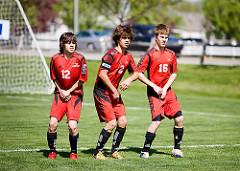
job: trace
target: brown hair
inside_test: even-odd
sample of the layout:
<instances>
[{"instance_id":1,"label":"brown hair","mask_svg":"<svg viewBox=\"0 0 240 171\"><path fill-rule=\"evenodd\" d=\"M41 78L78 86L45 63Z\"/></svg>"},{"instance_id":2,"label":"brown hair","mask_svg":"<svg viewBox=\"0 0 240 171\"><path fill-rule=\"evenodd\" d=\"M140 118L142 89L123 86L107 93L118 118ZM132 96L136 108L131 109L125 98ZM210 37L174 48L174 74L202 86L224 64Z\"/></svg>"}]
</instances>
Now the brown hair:
<instances>
[{"instance_id":1,"label":"brown hair","mask_svg":"<svg viewBox=\"0 0 240 171\"><path fill-rule=\"evenodd\" d=\"M154 35L157 36L160 34L164 34L169 35L170 34L170 30L166 25L162 24L158 24L154 29Z\"/></svg>"},{"instance_id":2,"label":"brown hair","mask_svg":"<svg viewBox=\"0 0 240 171\"><path fill-rule=\"evenodd\" d=\"M60 52L60 53L64 53L65 43L71 43L71 42L75 44L76 45L75 47L75 51L77 47L77 40L75 35L71 32L66 32L64 33L60 36L59 42Z\"/></svg>"},{"instance_id":3,"label":"brown hair","mask_svg":"<svg viewBox=\"0 0 240 171\"><path fill-rule=\"evenodd\" d=\"M133 40L134 36L134 31L132 27L130 26L124 26L120 25L116 27L112 35L112 38L116 46L118 45L118 39L119 41L121 37L124 36L130 36L130 39Z\"/></svg>"}]
</instances>

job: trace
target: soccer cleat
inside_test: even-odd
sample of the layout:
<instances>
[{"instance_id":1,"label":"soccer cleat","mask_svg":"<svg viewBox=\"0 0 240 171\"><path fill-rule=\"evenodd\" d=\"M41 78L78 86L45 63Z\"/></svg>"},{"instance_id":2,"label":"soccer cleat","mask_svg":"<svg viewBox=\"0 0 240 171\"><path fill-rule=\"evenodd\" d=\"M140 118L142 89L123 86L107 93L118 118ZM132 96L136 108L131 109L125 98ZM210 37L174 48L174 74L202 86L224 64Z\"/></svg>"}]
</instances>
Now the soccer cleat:
<instances>
[{"instance_id":1,"label":"soccer cleat","mask_svg":"<svg viewBox=\"0 0 240 171\"><path fill-rule=\"evenodd\" d=\"M77 160L78 158L77 154L75 153L71 153L70 156L70 160Z\"/></svg>"},{"instance_id":2,"label":"soccer cleat","mask_svg":"<svg viewBox=\"0 0 240 171\"><path fill-rule=\"evenodd\" d=\"M109 160L103 155L102 151L99 151L95 156L93 153L93 158L101 160Z\"/></svg>"},{"instance_id":3,"label":"soccer cleat","mask_svg":"<svg viewBox=\"0 0 240 171\"><path fill-rule=\"evenodd\" d=\"M53 152L49 153L48 159L55 159L57 156L56 152Z\"/></svg>"},{"instance_id":4,"label":"soccer cleat","mask_svg":"<svg viewBox=\"0 0 240 171\"><path fill-rule=\"evenodd\" d=\"M172 152L171 156L174 157L179 158L183 158L183 154L181 150L177 149L173 149Z\"/></svg>"},{"instance_id":5,"label":"soccer cleat","mask_svg":"<svg viewBox=\"0 0 240 171\"><path fill-rule=\"evenodd\" d=\"M149 152L142 152L141 150L140 157L141 158L149 158Z\"/></svg>"},{"instance_id":6,"label":"soccer cleat","mask_svg":"<svg viewBox=\"0 0 240 171\"><path fill-rule=\"evenodd\" d=\"M111 159L112 158L119 159L124 159L119 153L118 151L113 152L115 153L110 154Z\"/></svg>"}]
</instances>

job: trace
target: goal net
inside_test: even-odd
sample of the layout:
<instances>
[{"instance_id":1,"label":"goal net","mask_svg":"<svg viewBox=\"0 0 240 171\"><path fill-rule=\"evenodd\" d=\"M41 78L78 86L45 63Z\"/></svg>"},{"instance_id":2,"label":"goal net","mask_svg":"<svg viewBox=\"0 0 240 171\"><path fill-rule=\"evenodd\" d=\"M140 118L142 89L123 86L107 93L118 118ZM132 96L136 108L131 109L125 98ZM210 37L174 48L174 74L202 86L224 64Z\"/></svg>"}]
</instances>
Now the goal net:
<instances>
[{"instance_id":1,"label":"goal net","mask_svg":"<svg viewBox=\"0 0 240 171\"><path fill-rule=\"evenodd\" d=\"M48 66L38 45L33 32L25 14L19 0L0 0L0 92L15 93L47 94L53 93L55 87L53 83L50 78L50 74Z\"/></svg>"}]
</instances>

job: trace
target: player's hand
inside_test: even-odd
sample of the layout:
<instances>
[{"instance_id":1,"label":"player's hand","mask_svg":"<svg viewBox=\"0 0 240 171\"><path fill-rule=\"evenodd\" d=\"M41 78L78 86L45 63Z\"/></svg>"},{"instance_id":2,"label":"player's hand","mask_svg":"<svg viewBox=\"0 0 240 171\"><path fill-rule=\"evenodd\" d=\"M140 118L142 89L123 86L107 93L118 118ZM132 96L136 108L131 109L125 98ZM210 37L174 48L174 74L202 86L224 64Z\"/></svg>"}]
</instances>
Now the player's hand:
<instances>
[{"instance_id":1,"label":"player's hand","mask_svg":"<svg viewBox=\"0 0 240 171\"><path fill-rule=\"evenodd\" d=\"M116 89L112 94L113 100L118 100L120 98L120 94Z\"/></svg>"},{"instance_id":2,"label":"player's hand","mask_svg":"<svg viewBox=\"0 0 240 171\"><path fill-rule=\"evenodd\" d=\"M125 91L126 89L130 87L132 80L129 78L127 78L127 79L123 81L120 85L120 89L121 91Z\"/></svg>"},{"instance_id":3,"label":"player's hand","mask_svg":"<svg viewBox=\"0 0 240 171\"><path fill-rule=\"evenodd\" d=\"M167 90L163 89L162 90L162 94L161 92L160 98L163 99L166 97Z\"/></svg>"},{"instance_id":4,"label":"player's hand","mask_svg":"<svg viewBox=\"0 0 240 171\"><path fill-rule=\"evenodd\" d=\"M161 95L162 93L162 88L158 86L154 86L153 89L158 95Z\"/></svg>"},{"instance_id":5,"label":"player's hand","mask_svg":"<svg viewBox=\"0 0 240 171\"><path fill-rule=\"evenodd\" d=\"M71 94L70 94L64 98L64 101L67 102L71 99Z\"/></svg>"},{"instance_id":6,"label":"player's hand","mask_svg":"<svg viewBox=\"0 0 240 171\"><path fill-rule=\"evenodd\" d=\"M61 99L65 102L68 102L71 98L70 91L66 90L63 90L59 91Z\"/></svg>"}]
</instances>

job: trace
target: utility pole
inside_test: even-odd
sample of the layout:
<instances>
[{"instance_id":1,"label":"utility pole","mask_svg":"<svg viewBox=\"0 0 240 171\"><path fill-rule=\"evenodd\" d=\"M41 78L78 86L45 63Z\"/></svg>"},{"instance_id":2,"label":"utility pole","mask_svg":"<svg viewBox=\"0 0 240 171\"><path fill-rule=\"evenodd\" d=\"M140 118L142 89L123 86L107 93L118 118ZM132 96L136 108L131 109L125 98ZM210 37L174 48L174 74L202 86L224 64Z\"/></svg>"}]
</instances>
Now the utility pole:
<instances>
[{"instance_id":1,"label":"utility pole","mask_svg":"<svg viewBox=\"0 0 240 171\"><path fill-rule=\"evenodd\" d=\"M79 31L79 25L78 20L79 16L78 18L79 10L79 0L74 0L74 34L77 34Z\"/></svg>"}]
</instances>

